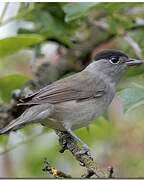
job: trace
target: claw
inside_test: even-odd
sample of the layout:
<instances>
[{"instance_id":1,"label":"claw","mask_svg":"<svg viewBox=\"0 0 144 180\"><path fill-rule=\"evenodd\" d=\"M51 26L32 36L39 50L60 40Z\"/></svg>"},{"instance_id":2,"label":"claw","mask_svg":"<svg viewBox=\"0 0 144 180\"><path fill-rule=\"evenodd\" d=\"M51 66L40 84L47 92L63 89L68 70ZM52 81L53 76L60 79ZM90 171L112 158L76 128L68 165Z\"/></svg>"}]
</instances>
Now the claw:
<instances>
[{"instance_id":1,"label":"claw","mask_svg":"<svg viewBox=\"0 0 144 180\"><path fill-rule=\"evenodd\" d=\"M79 155L86 154L90 155L90 150L88 146L87 145L83 145L84 149L79 151L75 153L75 155Z\"/></svg>"},{"instance_id":2,"label":"claw","mask_svg":"<svg viewBox=\"0 0 144 180\"><path fill-rule=\"evenodd\" d=\"M84 149L79 151L74 154L78 155L82 154L86 154L90 155L90 150L88 146L74 134L71 130L72 129L67 129L67 132L71 135L82 145Z\"/></svg>"},{"instance_id":3,"label":"claw","mask_svg":"<svg viewBox=\"0 0 144 180\"><path fill-rule=\"evenodd\" d=\"M84 149L82 150L81 150L75 153L75 155L77 155L88 154L90 152L88 150Z\"/></svg>"}]
</instances>

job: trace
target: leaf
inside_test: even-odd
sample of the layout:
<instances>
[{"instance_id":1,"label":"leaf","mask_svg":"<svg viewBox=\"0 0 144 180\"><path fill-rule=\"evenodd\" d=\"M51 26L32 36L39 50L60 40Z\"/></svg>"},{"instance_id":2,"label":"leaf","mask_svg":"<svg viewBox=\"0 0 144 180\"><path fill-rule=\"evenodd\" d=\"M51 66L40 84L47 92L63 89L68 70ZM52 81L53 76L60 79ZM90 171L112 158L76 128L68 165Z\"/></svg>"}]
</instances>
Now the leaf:
<instances>
[{"instance_id":1,"label":"leaf","mask_svg":"<svg viewBox=\"0 0 144 180\"><path fill-rule=\"evenodd\" d=\"M0 58L1 58L8 55L13 53L23 48L25 48L31 45L36 44L43 41L44 40L43 36L34 34L28 35L28 34L26 35L22 34L24 35L19 35L12 37L5 38L0 40Z\"/></svg>"},{"instance_id":2,"label":"leaf","mask_svg":"<svg viewBox=\"0 0 144 180\"><path fill-rule=\"evenodd\" d=\"M123 6L126 4L122 2L116 2L118 3L113 2L115 3L108 3L105 5L104 3L104 8L108 13L112 14L117 11Z\"/></svg>"},{"instance_id":3,"label":"leaf","mask_svg":"<svg viewBox=\"0 0 144 180\"><path fill-rule=\"evenodd\" d=\"M64 11L66 15L65 17L65 21L68 22L75 20L81 17L82 16L86 15L87 11L91 8L97 5L99 3L97 2L79 2L77 3L71 3L64 6Z\"/></svg>"},{"instance_id":4,"label":"leaf","mask_svg":"<svg viewBox=\"0 0 144 180\"><path fill-rule=\"evenodd\" d=\"M130 71L130 73L126 74L127 75L123 77L120 81L117 86L117 92L127 88L144 88L144 74L142 69L142 71L137 67L139 71L139 72L137 71ZM131 73L133 72L133 74Z\"/></svg>"},{"instance_id":5,"label":"leaf","mask_svg":"<svg viewBox=\"0 0 144 180\"><path fill-rule=\"evenodd\" d=\"M126 30L125 29L132 27L132 23L131 19L128 19L124 16L120 14L116 14L108 17L109 30L110 32L116 34L114 33L119 34L124 34L122 33Z\"/></svg>"},{"instance_id":6,"label":"leaf","mask_svg":"<svg viewBox=\"0 0 144 180\"><path fill-rule=\"evenodd\" d=\"M9 137L6 133L5 135L1 135L0 138L0 147L1 145L4 149L6 147L8 142L8 137Z\"/></svg>"},{"instance_id":7,"label":"leaf","mask_svg":"<svg viewBox=\"0 0 144 180\"><path fill-rule=\"evenodd\" d=\"M143 68L142 66L136 66L138 67L133 67L128 70L125 74L123 79L135 76L140 75L144 73Z\"/></svg>"},{"instance_id":8,"label":"leaf","mask_svg":"<svg viewBox=\"0 0 144 180\"><path fill-rule=\"evenodd\" d=\"M123 105L124 113L128 112L134 108L135 107L139 105L143 102L144 102L144 89L136 88L129 88L125 89L121 91L120 92L120 98L123 99Z\"/></svg>"},{"instance_id":9,"label":"leaf","mask_svg":"<svg viewBox=\"0 0 144 180\"><path fill-rule=\"evenodd\" d=\"M40 31L40 35L41 34L47 38L54 38L60 41L65 44L70 46L71 44L70 37L71 33L71 29L67 24L63 22L63 20L53 16L48 12L40 12L38 13L37 13L36 17L36 21L38 21L40 27L41 26L42 26Z\"/></svg>"},{"instance_id":10,"label":"leaf","mask_svg":"<svg viewBox=\"0 0 144 180\"><path fill-rule=\"evenodd\" d=\"M11 74L13 75L9 75L1 77L0 78L0 91L1 97L4 102L6 102L10 99L11 95L11 93L13 90L21 88L21 87L23 84L25 82L30 79L27 75L23 74Z\"/></svg>"}]
</instances>

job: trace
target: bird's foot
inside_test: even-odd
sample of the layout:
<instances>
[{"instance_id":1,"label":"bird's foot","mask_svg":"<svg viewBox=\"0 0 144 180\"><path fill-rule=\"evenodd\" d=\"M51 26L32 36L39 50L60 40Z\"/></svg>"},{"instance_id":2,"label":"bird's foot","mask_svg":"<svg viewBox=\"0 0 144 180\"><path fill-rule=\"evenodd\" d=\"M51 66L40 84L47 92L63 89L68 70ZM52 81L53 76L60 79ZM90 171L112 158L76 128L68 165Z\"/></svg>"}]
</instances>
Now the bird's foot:
<instances>
[{"instance_id":1,"label":"bird's foot","mask_svg":"<svg viewBox=\"0 0 144 180\"><path fill-rule=\"evenodd\" d=\"M82 150L81 150L75 153L75 155L80 155L90 153L86 150L84 149Z\"/></svg>"},{"instance_id":2,"label":"bird's foot","mask_svg":"<svg viewBox=\"0 0 144 180\"><path fill-rule=\"evenodd\" d=\"M67 132L73 137L82 145L83 149L84 150L81 150L75 153L75 155L87 154L90 155L90 150L88 146L80 139L73 133L71 129L67 129Z\"/></svg>"},{"instance_id":3,"label":"bird's foot","mask_svg":"<svg viewBox=\"0 0 144 180\"><path fill-rule=\"evenodd\" d=\"M74 154L78 155L86 154L90 155L90 151L89 147L85 144L83 146L84 149L79 151Z\"/></svg>"}]
</instances>

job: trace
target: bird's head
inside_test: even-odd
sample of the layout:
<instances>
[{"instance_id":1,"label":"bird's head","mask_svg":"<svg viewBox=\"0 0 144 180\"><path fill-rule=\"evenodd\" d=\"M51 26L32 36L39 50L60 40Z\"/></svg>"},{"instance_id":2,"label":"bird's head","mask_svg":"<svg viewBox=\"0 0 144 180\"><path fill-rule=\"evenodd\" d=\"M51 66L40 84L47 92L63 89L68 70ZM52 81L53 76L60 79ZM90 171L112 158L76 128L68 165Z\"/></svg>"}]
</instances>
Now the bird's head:
<instances>
[{"instance_id":1,"label":"bird's head","mask_svg":"<svg viewBox=\"0 0 144 180\"><path fill-rule=\"evenodd\" d=\"M126 70L130 67L135 65L142 64L143 62L142 60L138 60L130 58L125 54L122 52L115 50L105 50L96 54L96 55L93 60L92 65L90 68L91 68L98 73L103 73L108 77L112 78L113 80L118 81Z\"/></svg>"}]
</instances>

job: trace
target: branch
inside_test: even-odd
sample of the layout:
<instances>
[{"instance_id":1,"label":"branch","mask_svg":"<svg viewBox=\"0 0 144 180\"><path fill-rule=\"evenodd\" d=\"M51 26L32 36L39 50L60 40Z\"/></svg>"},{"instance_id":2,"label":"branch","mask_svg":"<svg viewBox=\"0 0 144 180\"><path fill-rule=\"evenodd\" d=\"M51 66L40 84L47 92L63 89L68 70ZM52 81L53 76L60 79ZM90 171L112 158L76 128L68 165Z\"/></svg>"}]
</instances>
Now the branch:
<instances>
[{"instance_id":1,"label":"branch","mask_svg":"<svg viewBox=\"0 0 144 180\"><path fill-rule=\"evenodd\" d=\"M141 59L142 58L142 54L141 49L137 42L131 37L126 33L126 29L122 35L122 38L131 46L135 53L137 57ZM89 20L87 23L90 25L96 26L97 27L103 30L108 31L109 27L110 26L106 23L101 21L94 20L96 21ZM129 28L128 30L130 30Z\"/></svg>"},{"instance_id":2,"label":"branch","mask_svg":"<svg viewBox=\"0 0 144 180\"><path fill-rule=\"evenodd\" d=\"M78 155L77 152L79 152L81 150L77 144L76 140L70 135L66 132L57 131L56 129L56 133L59 137L59 143L61 146L60 152L62 153L66 150L69 150L75 158L78 162L79 160L80 165L81 165L87 168L88 173L82 177L89 177L93 175L95 175L99 178L107 178L112 177L113 171L114 170L108 171L110 172L105 172L101 169L99 167L93 160L94 159L90 156L92 155L86 154L82 154Z\"/></svg>"},{"instance_id":3,"label":"branch","mask_svg":"<svg viewBox=\"0 0 144 180\"><path fill-rule=\"evenodd\" d=\"M87 23L88 25L92 25L97 27L103 30L107 31L109 27L110 26L106 23L101 21L95 20L88 20Z\"/></svg>"},{"instance_id":4,"label":"branch","mask_svg":"<svg viewBox=\"0 0 144 180\"><path fill-rule=\"evenodd\" d=\"M73 178L71 176L64 173L65 172L60 171L53 167L47 162L47 158L44 158L44 162L45 166L42 170L46 172L48 172L52 175L53 175L54 178L61 178L59 177L68 178Z\"/></svg>"},{"instance_id":5,"label":"branch","mask_svg":"<svg viewBox=\"0 0 144 180\"><path fill-rule=\"evenodd\" d=\"M123 39L131 46L137 56L137 57L141 59L142 57L141 49L137 43L138 42L134 41L135 40L131 38L133 37L131 37L125 32L123 35Z\"/></svg>"}]
</instances>

